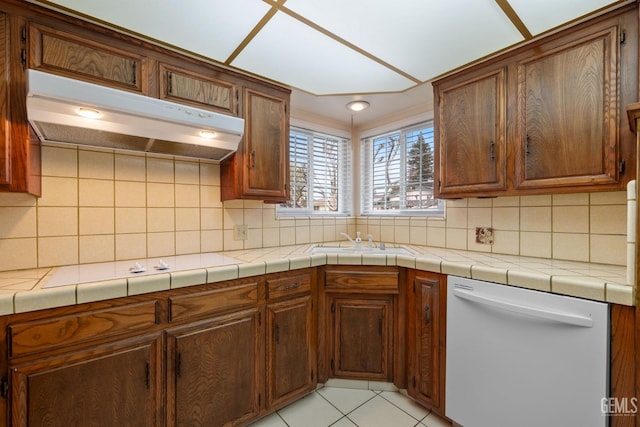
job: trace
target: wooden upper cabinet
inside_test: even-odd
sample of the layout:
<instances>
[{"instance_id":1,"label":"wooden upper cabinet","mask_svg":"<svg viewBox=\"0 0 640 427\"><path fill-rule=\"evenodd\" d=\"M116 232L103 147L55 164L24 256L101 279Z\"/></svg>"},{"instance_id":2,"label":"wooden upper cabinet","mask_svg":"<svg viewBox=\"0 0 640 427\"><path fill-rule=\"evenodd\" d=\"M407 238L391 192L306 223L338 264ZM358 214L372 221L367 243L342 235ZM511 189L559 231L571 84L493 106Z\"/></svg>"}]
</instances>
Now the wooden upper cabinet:
<instances>
[{"instance_id":1,"label":"wooden upper cabinet","mask_svg":"<svg viewBox=\"0 0 640 427\"><path fill-rule=\"evenodd\" d=\"M436 87L436 125L437 133L436 170L437 181L436 195L471 191L502 190L506 189L506 163L505 152L506 130L506 71L503 67L488 73L484 73L474 78L455 81L450 84Z\"/></svg>"},{"instance_id":2,"label":"wooden upper cabinet","mask_svg":"<svg viewBox=\"0 0 640 427\"><path fill-rule=\"evenodd\" d=\"M633 135L628 129L622 109L638 100L638 3L629 5L532 42L506 53L434 82L436 164L437 196L445 198L623 190L636 173L636 147Z\"/></svg>"},{"instance_id":3,"label":"wooden upper cabinet","mask_svg":"<svg viewBox=\"0 0 640 427\"><path fill-rule=\"evenodd\" d=\"M618 91L619 61L618 38L619 28L615 25L572 43L552 49L532 58L519 62L517 66L517 133L515 141L516 188L534 188L582 185L615 184L618 180L620 158L617 147L619 112Z\"/></svg>"},{"instance_id":4,"label":"wooden upper cabinet","mask_svg":"<svg viewBox=\"0 0 640 427\"><path fill-rule=\"evenodd\" d=\"M237 116L239 113L238 109L239 101L239 89L235 83L222 80L200 73L165 64L159 64L160 82L160 98L170 100L181 103L190 104L196 107L214 110L219 112ZM213 70L210 74L214 74Z\"/></svg>"},{"instance_id":5,"label":"wooden upper cabinet","mask_svg":"<svg viewBox=\"0 0 640 427\"><path fill-rule=\"evenodd\" d=\"M85 35L81 29L73 33L63 31L32 22L29 27L29 68L37 69L48 72L116 88L147 94L147 78L146 65L147 61L145 57L130 50L120 47L120 43L101 41L94 41L95 37L88 30Z\"/></svg>"},{"instance_id":6,"label":"wooden upper cabinet","mask_svg":"<svg viewBox=\"0 0 640 427\"><path fill-rule=\"evenodd\" d=\"M244 135L236 154L222 163L221 172L222 185L221 190L222 200L237 199L254 199L277 203L287 201L289 196L289 92L257 89L245 87L243 93L243 104L245 124Z\"/></svg>"},{"instance_id":7,"label":"wooden upper cabinet","mask_svg":"<svg viewBox=\"0 0 640 427\"><path fill-rule=\"evenodd\" d=\"M40 161L40 141L30 129L27 121L26 104L26 63L27 47L25 38L26 30L26 22L23 18L0 13L0 191L19 192L29 193L37 196L41 194Z\"/></svg>"}]
</instances>

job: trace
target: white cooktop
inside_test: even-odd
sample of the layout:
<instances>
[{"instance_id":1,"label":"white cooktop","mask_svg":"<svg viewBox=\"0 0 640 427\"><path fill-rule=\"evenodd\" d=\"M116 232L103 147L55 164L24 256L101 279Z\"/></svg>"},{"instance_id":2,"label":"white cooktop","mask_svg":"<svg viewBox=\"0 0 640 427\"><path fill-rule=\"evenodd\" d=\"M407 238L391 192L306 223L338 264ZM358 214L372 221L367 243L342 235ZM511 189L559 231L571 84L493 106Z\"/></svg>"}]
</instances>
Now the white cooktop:
<instances>
[{"instance_id":1,"label":"white cooktop","mask_svg":"<svg viewBox=\"0 0 640 427\"><path fill-rule=\"evenodd\" d=\"M236 264L243 262L217 253L196 254L173 256L135 260L74 265L56 268L51 276L47 279L42 288L48 288L66 285L134 277L163 273Z\"/></svg>"}]
</instances>

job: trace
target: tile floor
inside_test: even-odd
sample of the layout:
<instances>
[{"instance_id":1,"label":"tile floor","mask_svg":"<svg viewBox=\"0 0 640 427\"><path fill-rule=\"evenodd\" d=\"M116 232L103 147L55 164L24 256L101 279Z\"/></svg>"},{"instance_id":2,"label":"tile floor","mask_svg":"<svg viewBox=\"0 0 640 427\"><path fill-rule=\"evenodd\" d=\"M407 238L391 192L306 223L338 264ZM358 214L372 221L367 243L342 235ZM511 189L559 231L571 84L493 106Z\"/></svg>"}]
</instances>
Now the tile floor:
<instances>
[{"instance_id":1,"label":"tile floor","mask_svg":"<svg viewBox=\"0 0 640 427\"><path fill-rule=\"evenodd\" d=\"M338 382L332 384L331 380L325 386L272 414L252 424L251 427L355 427L450 427L451 423L419 405L389 384L382 383L346 384Z\"/></svg>"}]
</instances>

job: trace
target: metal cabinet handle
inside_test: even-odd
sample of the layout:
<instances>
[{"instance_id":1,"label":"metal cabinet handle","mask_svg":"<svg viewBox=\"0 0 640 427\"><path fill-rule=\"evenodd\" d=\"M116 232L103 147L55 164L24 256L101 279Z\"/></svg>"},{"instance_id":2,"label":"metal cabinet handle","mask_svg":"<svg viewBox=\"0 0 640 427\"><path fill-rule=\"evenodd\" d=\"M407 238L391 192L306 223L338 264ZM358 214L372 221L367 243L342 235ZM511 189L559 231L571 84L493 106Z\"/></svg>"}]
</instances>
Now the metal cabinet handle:
<instances>
[{"instance_id":1,"label":"metal cabinet handle","mask_svg":"<svg viewBox=\"0 0 640 427\"><path fill-rule=\"evenodd\" d=\"M490 157L491 161L495 161L495 143L494 141L490 141Z\"/></svg>"},{"instance_id":2,"label":"metal cabinet handle","mask_svg":"<svg viewBox=\"0 0 640 427\"><path fill-rule=\"evenodd\" d=\"M285 286L284 290L289 290L298 288L302 286L302 283L296 283L294 284Z\"/></svg>"},{"instance_id":3,"label":"metal cabinet handle","mask_svg":"<svg viewBox=\"0 0 640 427\"><path fill-rule=\"evenodd\" d=\"M526 135L526 142L525 151L526 155L529 155L530 153L530 139L529 135Z\"/></svg>"},{"instance_id":4,"label":"metal cabinet handle","mask_svg":"<svg viewBox=\"0 0 640 427\"><path fill-rule=\"evenodd\" d=\"M256 157L256 153L254 149L251 153L251 169L255 169L256 161L255 162Z\"/></svg>"},{"instance_id":5,"label":"metal cabinet handle","mask_svg":"<svg viewBox=\"0 0 640 427\"><path fill-rule=\"evenodd\" d=\"M424 311L424 324L427 325L430 323L431 317L431 313L430 306L426 305L425 304Z\"/></svg>"}]
</instances>

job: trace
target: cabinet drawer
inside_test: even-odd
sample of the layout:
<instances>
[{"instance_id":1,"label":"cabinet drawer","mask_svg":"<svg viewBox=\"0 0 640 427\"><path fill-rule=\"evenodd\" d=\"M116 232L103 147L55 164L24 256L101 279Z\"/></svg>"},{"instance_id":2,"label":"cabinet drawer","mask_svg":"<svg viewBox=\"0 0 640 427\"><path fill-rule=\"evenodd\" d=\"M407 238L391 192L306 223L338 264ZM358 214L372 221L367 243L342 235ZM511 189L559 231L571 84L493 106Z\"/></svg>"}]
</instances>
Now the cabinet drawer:
<instances>
[{"instance_id":1,"label":"cabinet drawer","mask_svg":"<svg viewBox=\"0 0 640 427\"><path fill-rule=\"evenodd\" d=\"M301 274L296 276L271 279L267 281L267 286L268 292L267 296L269 300L271 300L286 296L291 296L301 294L309 293L311 289L311 274Z\"/></svg>"},{"instance_id":2,"label":"cabinet drawer","mask_svg":"<svg viewBox=\"0 0 640 427\"><path fill-rule=\"evenodd\" d=\"M398 271L394 270L371 270L349 269L327 269L325 273L325 288L334 292L355 292L364 291L368 293L397 293L399 280L398 277Z\"/></svg>"},{"instance_id":3,"label":"cabinet drawer","mask_svg":"<svg viewBox=\"0 0 640 427\"><path fill-rule=\"evenodd\" d=\"M9 356L15 357L83 342L115 336L133 331L151 328L157 323L157 301L148 301L100 310L96 310L48 319L14 324L8 326Z\"/></svg>"},{"instance_id":4,"label":"cabinet drawer","mask_svg":"<svg viewBox=\"0 0 640 427\"><path fill-rule=\"evenodd\" d=\"M217 289L177 296L169 298L170 306L170 318L171 322L204 316L247 307L257 304L258 298L258 282L250 282Z\"/></svg>"}]
</instances>

